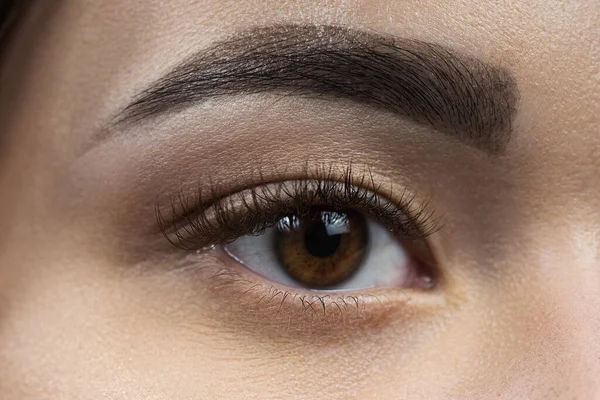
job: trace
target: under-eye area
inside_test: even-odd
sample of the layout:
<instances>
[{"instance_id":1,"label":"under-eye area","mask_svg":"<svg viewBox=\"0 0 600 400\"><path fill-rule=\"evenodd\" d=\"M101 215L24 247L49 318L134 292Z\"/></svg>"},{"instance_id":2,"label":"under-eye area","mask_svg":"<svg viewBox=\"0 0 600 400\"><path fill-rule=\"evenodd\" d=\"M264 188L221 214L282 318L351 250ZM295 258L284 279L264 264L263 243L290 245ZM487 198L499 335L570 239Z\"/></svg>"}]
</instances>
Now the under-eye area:
<instances>
[{"instance_id":1,"label":"under-eye area","mask_svg":"<svg viewBox=\"0 0 600 400\"><path fill-rule=\"evenodd\" d=\"M410 288L384 286L355 290L309 289L292 284L282 283L267 275L260 275L217 247L189 253L177 262L177 271L185 276L195 290L211 298L211 308L215 311L218 319L232 326L240 326L243 330L271 336L306 335L349 335L365 333L365 329L378 330L396 321L408 321L418 317L420 310L432 310L445 305L443 293L433 288L429 279L424 280L426 287ZM298 336L297 339L307 339L311 336ZM282 266L270 266L275 269Z\"/></svg>"}]
</instances>

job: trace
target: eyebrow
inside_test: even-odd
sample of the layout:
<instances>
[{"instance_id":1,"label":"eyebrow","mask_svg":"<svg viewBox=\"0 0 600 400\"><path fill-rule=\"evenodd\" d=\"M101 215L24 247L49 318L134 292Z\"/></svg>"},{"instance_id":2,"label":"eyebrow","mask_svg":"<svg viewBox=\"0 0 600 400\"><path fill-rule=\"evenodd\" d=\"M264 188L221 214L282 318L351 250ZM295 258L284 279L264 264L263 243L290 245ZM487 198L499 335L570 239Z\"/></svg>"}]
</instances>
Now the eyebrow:
<instances>
[{"instance_id":1,"label":"eyebrow","mask_svg":"<svg viewBox=\"0 0 600 400\"><path fill-rule=\"evenodd\" d=\"M511 138L512 126L518 103L518 88L515 80L509 70L459 53L437 44L411 39L399 38L337 26L323 25L280 25L251 29L219 42L193 55L139 94L115 119L115 125L134 123L159 115L182 110L192 105L217 97L269 92L322 99L346 99L402 116L418 123L428 125L439 131L492 154L503 151Z\"/></svg>"}]
</instances>

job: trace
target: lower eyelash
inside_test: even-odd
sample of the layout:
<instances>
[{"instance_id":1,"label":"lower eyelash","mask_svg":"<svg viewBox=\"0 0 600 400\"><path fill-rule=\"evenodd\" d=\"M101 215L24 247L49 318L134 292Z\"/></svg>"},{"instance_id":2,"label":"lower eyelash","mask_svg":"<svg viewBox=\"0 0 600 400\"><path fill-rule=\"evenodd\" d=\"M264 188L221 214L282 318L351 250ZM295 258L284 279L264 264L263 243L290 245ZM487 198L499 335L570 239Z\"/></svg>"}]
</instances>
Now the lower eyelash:
<instances>
[{"instance_id":1,"label":"lower eyelash","mask_svg":"<svg viewBox=\"0 0 600 400\"><path fill-rule=\"evenodd\" d=\"M350 294L305 291L282 287L269 283L260 278L253 279L253 274L246 271L242 272L227 264L219 254L200 253L195 261L188 260L189 265L182 267L187 273L191 271L202 276L197 281L214 294L211 298L219 305L221 316L232 315L231 322L237 324L245 320L248 326L276 327L280 330L283 326L288 333L311 334L329 334L332 330L353 328L382 327L389 317L393 316L398 307L394 307L391 303L409 303L411 299L409 294L396 290L394 295L384 290L372 294L354 293Z\"/></svg>"},{"instance_id":2,"label":"lower eyelash","mask_svg":"<svg viewBox=\"0 0 600 400\"><path fill-rule=\"evenodd\" d=\"M206 252L199 252L187 256L177 269L191 285L198 285L198 289L193 291L202 293L210 300L210 308L228 328L256 333L262 337L266 335L293 338L297 340L317 336L350 337L380 330L390 324L404 321L407 325L417 315L414 311L418 307L432 308L441 305L443 300L442 293L437 290L416 296L417 291L386 288L372 288L367 291L338 292L314 291L289 288L267 281L241 266L236 266L219 248Z\"/></svg>"}]
</instances>

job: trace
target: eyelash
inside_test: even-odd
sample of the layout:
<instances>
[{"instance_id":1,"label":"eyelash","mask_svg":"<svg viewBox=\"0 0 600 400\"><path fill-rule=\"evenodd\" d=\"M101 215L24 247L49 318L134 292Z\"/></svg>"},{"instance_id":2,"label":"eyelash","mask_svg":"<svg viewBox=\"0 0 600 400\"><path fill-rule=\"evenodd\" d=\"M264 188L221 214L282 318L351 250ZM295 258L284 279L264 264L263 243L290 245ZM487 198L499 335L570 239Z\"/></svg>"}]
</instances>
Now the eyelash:
<instances>
[{"instance_id":1,"label":"eyelash","mask_svg":"<svg viewBox=\"0 0 600 400\"><path fill-rule=\"evenodd\" d=\"M400 240L422 240L439 229L440 222L431 208L428 198L417 205L416 196L405 189L397 196L389 187L388 196L381 195L383 185L377 185L370 171L356 172L350 165L341 171L336 171L333 167L317 169L316 173L304 172L305 179L284 180L243 189L230 194L218 195L219 190L215 187L210 188L208 197L199 189L191 196L189 191L183 190L169 200L170 209L167 217L160 202L156 203L155 210L158 227L166 239L176 247L187 250L201 250L230 242L241 236L250 235L259 235L267 229L274 227L280 219L288 215L304 215L317 205L337 210L352 209L364 213L383 225Z\"/></svg>"}]
</instances>

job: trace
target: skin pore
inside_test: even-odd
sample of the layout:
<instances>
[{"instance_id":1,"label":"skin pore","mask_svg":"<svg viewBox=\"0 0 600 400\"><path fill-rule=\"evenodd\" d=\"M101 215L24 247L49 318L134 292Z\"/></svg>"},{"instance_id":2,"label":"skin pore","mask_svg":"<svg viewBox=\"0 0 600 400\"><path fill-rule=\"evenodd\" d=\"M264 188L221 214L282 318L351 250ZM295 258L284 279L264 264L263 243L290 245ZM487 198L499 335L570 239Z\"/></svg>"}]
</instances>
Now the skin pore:
<instances>
[{"instance_id":1,"label":"skin pore","mask_svg":"<svg viewBox=\"0 0 600 400\"><path fill-rule=\"evenodd\" d=\"M220 0L126 1L33 1L12 32L0 64L0 363L0 399L242 399L567 398L600 398L600 119L600 99L600 6L597 1L478 2L357 0L297 1ZM424 240L434 261L436 288L382 286L324 295L283 285L247 271L215 249L198 252L171 245L157 223L157 208L164 211L167 223L184 210L262 185L322 177L364 187L397 204L409 199L408 213L425 209L439 223Z\"/></svg>"}]
</instances>

